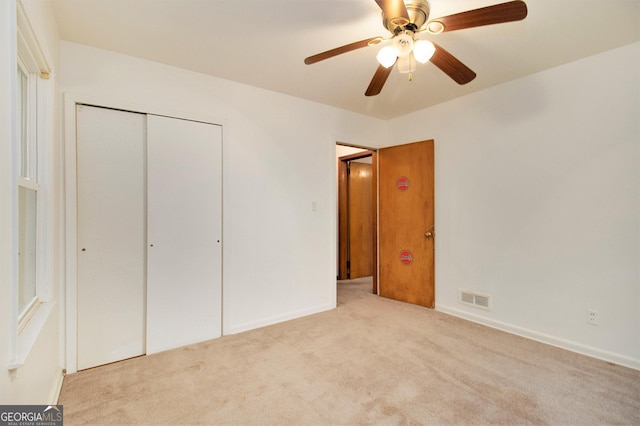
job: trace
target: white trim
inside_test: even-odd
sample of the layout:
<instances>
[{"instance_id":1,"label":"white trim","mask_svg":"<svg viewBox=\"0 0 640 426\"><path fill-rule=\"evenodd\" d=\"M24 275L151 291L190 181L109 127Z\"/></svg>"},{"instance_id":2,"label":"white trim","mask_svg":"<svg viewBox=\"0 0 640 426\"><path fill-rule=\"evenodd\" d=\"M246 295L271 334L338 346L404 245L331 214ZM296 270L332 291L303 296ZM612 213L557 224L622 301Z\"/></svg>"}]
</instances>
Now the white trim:
<instances>
[{"instance_id":1,"label":"white trim","mask_svg":"<svg viewBox=\"0 0 640 426\"><path fill-rule=\"evenodd\" d=\"M26 188L34 191L38 191L39 189L38 183L30 179L19 176L18 178L17 176L17 186Z\"/></svg>"},{"instance_id":2,"label":"white trim","mask_svg":"<svg viewBox=\"0 0 640 426\"><path fill-rule=\"evenodd\" d=\"M17 134L17 112L15 107L18 103L16 98L18 57L17 50L17 22L15 28L11 26L8 37L12 39L10 51L7 52L12 62L12 69L10 73L10 83L11 91L10 96L11 102L10 115L10 131L9 140L11 156L11 169L10 173L11 195L10 201L11 219L11 270L10 295L12 300L11 309L9 340L9 363L13 364L18 357L18 283L18 257L17 253L18 235L18 196L17 171L19 170L17 161L18 155L18 147L16 142ZM16 16L16 2L9 1L7 7L10 16Z\"/></svg>"},{"instance_id":3,"label":"white trim","mask_svg":"<svg viewBox=\"0 0 640 426\"><path fill-rule=\"evenodd\" d=\"M67 115L69 106L74 112L74 116L73 121L75 126L75 104L84 104L99 107L115 109L132 112L163 116L193 121L197 121L222 126L223 130L226 124L226 120L222 120L218 117L215 117L205 114L189 112L151 105L98 96L85 95L66 92L63 95L65 107L65 118Z\"/></svg>"},{"instance_id":4,"label":"white trim","mask_svg":"<svg viewBox=\"0 0 640 426\"><path fill-rule=\"evenodd\" d=\"M37 137L37 178L38 186L37 236L38 240L37 265L37 292L39 300L43 302L52 301L55 293L54 288L55 283L53 262L54 244L53 238L54 232L54 200L53 195L55 179L53 173L54 156L51 148L54 144L55 127L53 110L55 110L53 92L55 85L54 79L44 80L38 77L36 81L37 89Z\"/></svg>"},{"instance_id":5,"label":"white trim","mask_svg":"<svg viewBox=\"0 0 640 426\"><path fill-rule=\"evenodd\" d=\"M325 304L314 307L293 312L282 315L278 315L266 318L256 321L251 321L236 325L227 329L227 333L224 335L235 334L267 326L277 324L282 322L307 316L331 310L335 308L335 303L331 304ZM332 263L333 267L332 271L336 268Z\"/></svg>"},{"instance_id":6,"label":"white trim","mask_svg":"<svg viewBox=\"0 0 640 426\"><path fill-rule=\"evenodd\" d=\"M31 351L55 305L55 301L53 302L41 303L34 309L32 314L28 321L20 332L17 341L17 349L15 354L10 361L8 367L9 371L23 366L27 357Z\"/></svg>"},{"instance_id":7,"label":"white trim","mask_svg":"<svg viewBox=\"0 0 640 426\"><path fill-rule=\"evenodd\" d=\"M65 271L66 275L65 286L65 331L66 337L65 366L68 373L73 373L77 371L77 250L77 213L76 146L76 123L75 100L65 97L64 114L64 123L65 193L65 246L66 250L65 257Z\"/></svg>"},{"instance_id":8,"label":"white trim","mask_svg":"<svg viewBox=\"0 0 640 426\"><path fill-rule=\"evenodd\" d=\"M376 285L376 295L380 297L380 237L381 233L380 226L380 163L380 158L379 154L380 150L378 147L376 150L376 191L376 213L376 230L375 228L376 236L376 271L377 276Z\"/></svg>"},{"instance_id":9,"label":"white trim","mask_svg":"<svg viewBox=\"0 0 640 426\"><path fill-rule=\"evenodd\" d=\"M635 359L624 355L611 352L565 339L560 338L503 322L487 318L447 306L437 305L436 310L444 313L480 324L503 331L556 347L610 362L637 370L640 370L640 359Z\"/></svg>"},{"instance_id":10,"label":"white trim","mask_svg":"<svg viewBox=\"0 0 640 426\"><path fill-rule=\"evenodd\" d=\"M64 370L60 369L55 382L51 388L48 405L57 405L61 391L64 379Z\"/></svg>"},{"instance_id":11,"label":"white trim","mask_svg":"<svg viewBox=\"0 0 640 426\"><path fill-rule=\"evenodd\" d=\"M18 336L22 332L29 320L33 315L37 308L40 303L36 292L36 296L27 304L18 317Z\"/></svg>"},{"instance_id":12,"label":"white trim","mask_svg":"<svg viewBox=\"0 0 640 426\"><path fill-rule=\"evenodd\" d=\"M29 20L22 1L17 1L16 11L17 25L17 40L18 50L22 52L24 47L29 53L29 58L22 58L29 63L25 64L31 69L38 68L41 73L50 73L51 69L50 64L34 30Z\"/></svg>"},{"instance_id":13,"label":"white trim","mask_svg":"<svg viewBox=\"0 0 640 426\"><path fill-rule=\"evenodd\" d=\"M68 375L78 371L77 356L77 293L78 289L77 276L77 173L76 138L76 104L82 104L146 114L163 116L218 125L222 127L222 183L223 227L222 236L223 240L222 265L222 328L221 333L225 334L224 325L225 321L224 274L224 215L225 203L224 199L225 141L225 133L228 129L225 120L195 113L173 110L168 108L100 97L75 94L67 92L63 94L64 108L64 125L63 132L64 136L65 204L65 280L66 284L63 290L65 295L65 352L63 361Z\"/></svg>"},{"instance_id":14,"label":"white trim","mask_svg":"<svg viewBox=\"0 0 640 426\"><path fill-rule=\"evenodd\" d=\"M337 238L338 234L338 181L336 152L338 142L332 133L328 150L330 150L331 164L331 174L334 178L331 183L330 190L330 200L328 206L329 211L331 212L329 229L334 230L333 235L329 242L330 246L330 257L332 276L337 278L338 272L337 263L339 262L338 255L338 242ZM337 306L337 286L332 278L333 284L330 289L330 299L334 305L333 307Z\"/></svg>"}]
</instances>

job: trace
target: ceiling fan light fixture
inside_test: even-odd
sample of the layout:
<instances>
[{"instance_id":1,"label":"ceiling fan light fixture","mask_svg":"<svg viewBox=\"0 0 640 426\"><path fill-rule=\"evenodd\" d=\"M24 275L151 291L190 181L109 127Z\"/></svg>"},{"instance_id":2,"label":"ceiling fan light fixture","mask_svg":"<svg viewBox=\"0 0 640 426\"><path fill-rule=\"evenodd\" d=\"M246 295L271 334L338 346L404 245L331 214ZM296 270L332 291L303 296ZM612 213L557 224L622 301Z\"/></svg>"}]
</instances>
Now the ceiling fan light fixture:
<instances>
[{"instance_id":1,"label":"ceiling fan light fixture","mask_svg":"<svg viewBox=\"0 0 640 426\"><path fill-rule=\"evenodd\" d=\"M428 23L426 28L429 33L434 34L439 34L443 32L445 28L445 24L439 21L435 20Z\"/></svg>"},{"instance_id":2,"label":"ceiling fan light fixture","mask_svg":"<svg viewBox=\"0 0 640 426\"><path fill-rule=\"evenodd\" d=\"M398 57L403 57L409 55L413 49L414 45L413 33L410 31L406 31L394 37L393 42L393 48L395 52Z\"/></svg>"},{"instance_id":3,"label":"ceiling fan light fixture","mask_svg":"<svg viewBox=\"0 0 640 426\"><path fill-rule=\"evenodd\" d=\"M401 57L399 57L397 63L398 72L405 74L413 73L416 68L416 60L412 54Z\"/></svg>"},{"instance_id":4,"label":"ceiling fan light fixture","mask_svg":"<svg viewBox=\"0 0 640 426\"><path fill-rule=\"evenodd\" d=\"M415 60L423 64L429 61L435 52L435 47L431 41L425 40L417 40L414 45L413 51L413 55L415 58Z\"/></svg>"},{"instance_id":5,"label":"ceiling fan light fixture","mask_svg":"<svg viewBox=\"0 0 640 426\"><path fill-rule=\"evenodd\" d=\"M386 68L388 68L394 65L397 59L397 55L394 48L391 46L384 46L377 54L376 58L380 64Z\"/></svg>"},{"instance_id":6,"label":"ceiling fan light fixture","mask_svg":"<svg viewBox=\"0 0 640 426\"><path fill-rule=\"evenodd\" d=\"M408 73L410 82L418 62L424 63L430 61L438 68L457 83L461 85L469 83L476 78L476 73L443 48L431 42L416 40L415 35L425 31L434 34L510 22L520 21L527 16L528 10L524 0L512 0L490 6L482 7L442 17L429 21L430 9L428 0L374 0L381 10L383 26L392 34L391 38L374 37L345 45L305 58L304 63L308 65L342 54L386 41L391 41L391 45L380 49L376 57L380 63L365 93L366 96L374 96L380 93L395 65L401 73Z\"/></svg>"},{"instance_id":7,"label":"ceiling fan light fixture","mask_svg":"<svg viewBox=\"0 0 640 426\"><path fill-rule=\"evenodd\" d=\"M404 17L397 17L389 20L392 25L398 27L403 27L411 22L410 21L410 20Z\"/></svg>"}]
</instances>

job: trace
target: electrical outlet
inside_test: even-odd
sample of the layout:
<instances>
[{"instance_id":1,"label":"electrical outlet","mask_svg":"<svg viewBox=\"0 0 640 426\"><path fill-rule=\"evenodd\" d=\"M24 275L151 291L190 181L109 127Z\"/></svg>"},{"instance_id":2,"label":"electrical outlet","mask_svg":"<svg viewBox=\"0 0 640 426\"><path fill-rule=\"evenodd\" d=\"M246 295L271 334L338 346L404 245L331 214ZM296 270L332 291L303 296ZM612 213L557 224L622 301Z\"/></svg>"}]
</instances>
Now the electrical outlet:
<instances>
[{"instance_id":1,"label":"electrical outlet","mask_svg":"<svg viewBox=\"0 0 640 426\"><path fill-rule=\"evenodd\" d=\"M594 325L598 326L597 325L599 324L598 317L598 312L594 310L590 309L587 309L587 321L586 319L587 324Z\"/></svg>"}]
</instances>

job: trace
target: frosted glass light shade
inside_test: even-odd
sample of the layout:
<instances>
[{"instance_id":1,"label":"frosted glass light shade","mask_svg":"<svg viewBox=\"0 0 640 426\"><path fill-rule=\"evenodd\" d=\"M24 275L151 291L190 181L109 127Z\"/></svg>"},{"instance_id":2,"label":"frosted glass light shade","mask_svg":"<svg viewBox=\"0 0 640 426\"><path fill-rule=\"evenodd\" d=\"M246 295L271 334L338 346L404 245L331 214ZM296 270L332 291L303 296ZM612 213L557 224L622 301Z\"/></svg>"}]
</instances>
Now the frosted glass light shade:
<instances>
[{"instance_id":1,"label":"frosted glass light shade","mask_svg":"<svg viewBox=\"0 0 640 426\"><path fill-rule=\"evenodd\" d=\"M435 52L435 46L430 41L424 40L419 40L415 42L413 50L413 54L416 60L421 63L425 63L429 61Z\"/></svg>"},{"instance_id":2,"label":"frosted glass light shade","mask_svg":"<svg viewBox=\"0 0 640 426\"><path fill-rule=\"evenodd\" d=\"M397 57L394 48L390 46L386 46L381 49L378 53L376 57L379 63L386 68L388 68L394 65L396 61Z\"/></svg>"},{"instance_id":3,"label":"frosted glass light shade","mask_svg":"<svg viewBox=\"0 0 640 426\"><path fill-rule=\"evenodd\" d=\"M398 57L403 57L408 55L412 50L414 46L414 42L413 37L409 34L405 32L394 37L393 43L393 47Z\"/></svg>"},{"instance_id":4,"label":"frosted glass light shade","mask_svg":"<svg viewBox=\"0 0 640 426\"><path fill-rule=\"evenodd\" d=\"M413 55L407 55L400 58L399 56L397 66L399 72L405 74L414 72L416 68L416 63L415 59Z\"/></svg>"}]
</instances>

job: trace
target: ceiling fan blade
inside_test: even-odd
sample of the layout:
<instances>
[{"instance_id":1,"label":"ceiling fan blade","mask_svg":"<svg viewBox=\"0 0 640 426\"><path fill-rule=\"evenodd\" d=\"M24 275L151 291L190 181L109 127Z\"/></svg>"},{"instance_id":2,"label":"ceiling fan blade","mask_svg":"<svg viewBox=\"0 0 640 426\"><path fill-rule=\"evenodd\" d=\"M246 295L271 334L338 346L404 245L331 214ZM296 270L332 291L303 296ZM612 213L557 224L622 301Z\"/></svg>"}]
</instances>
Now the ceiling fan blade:
<instances>
[{"instance_id":1,"label":"ceiling fan blade","mask_svg":"<svg viewBox=\"0 0 640 426\"><path fill-rule=\"evenodd\" d=\"M446 74L459 84L462 85L470 82L476 77L476 73L461 62L447 51L438 45L434 43L435 48L435 52L430 60L435 65Z\"/></svg>"},{"instance_id":2,"label":"ceiling fan blade","mask_svg":"<svg viewBox=\"0 0 640 426\"><path fill-rule=\"evenodd\" d=\"M345 53L379 43L383 40L380 36L371 38L359 41L339 47L305 58L304 63L308 65L339 55Z\"/></svg>"},{"instance_id":3,"label":"ceiling fan blade","mask_svg":"<svg viewBox=\"0 0 640 426\"><path fill-rule=\"evenodd\" d=\"M436 21L444 25L443 32L452 31L482 26L516 21L524 19L527 15L527 7L524 1L517 0L472 10L435 19L429 23Z\"/></svg>"},{"instance_id":4,"label":"ceiling fan blade","mask_svg":"<svg viewBox=\"0 0 640 426\"><path fill-rule=\"evenodd\" d=\"M409 15L403 0L375 0L378 5L386 16L390 21L399 25L404 25L410 22ZM398 22L397 18L401 18Z\"/></svg>"},{"instance_id":5,"label":"ceiling fan blade","mask_svg":"<svg viewBox=\"0 0 640 426\"><path fill-rule=\"evenodd\" d=\"M393 65L386 69L383 65L379 65L365 93L365 96L373 96L378 95L381 91L385 83L393 68Z\"/></svg>"}]
</instances>

